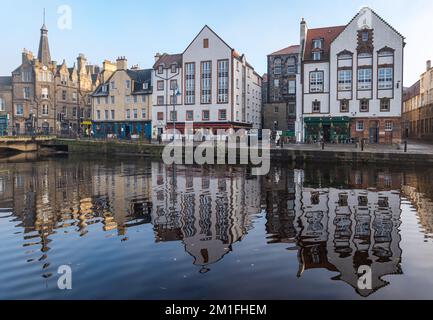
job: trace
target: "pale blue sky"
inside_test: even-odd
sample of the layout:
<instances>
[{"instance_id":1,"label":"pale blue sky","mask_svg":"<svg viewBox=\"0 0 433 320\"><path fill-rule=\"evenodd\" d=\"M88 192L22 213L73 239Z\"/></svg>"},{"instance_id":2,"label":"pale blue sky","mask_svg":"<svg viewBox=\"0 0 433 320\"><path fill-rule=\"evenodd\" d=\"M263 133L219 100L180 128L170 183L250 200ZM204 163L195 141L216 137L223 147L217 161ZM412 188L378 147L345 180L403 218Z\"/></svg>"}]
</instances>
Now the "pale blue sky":
<instances>
[{"instance_id":1,"label":"pale blue sky","mask_svg":"<svg viewBox=\"0 0 433 320\"><path fill-rule=\"evenodd\" d=\"M409 85L416 81L425 68L425 61L433 58L433 45L430 39L430 32L433 28L433 2L429 0L352 0L303 1L299 0L220 0L216 1L196 0L124 0L120 1L96 0L1 0L0 23L2 37L0 53L0 75L7 75L20 64L22 48L26 48L37 53L43 8L46 7L51 51L53 60L60 62L65 58L70 65L79 53L85 53L90 62L101 64L104 59L114 60L118 56L127 56L130 65L137 64L144 68L152 67L154 54L158 52L181 53L206 23L230 45L246 55L248 60L260 74L266 72L266 55L291 44L297 44L299 40L299 22L303 16L311 28L326 26L347 24L360 8L365 5L372 8L406 37L407 45L405 55L405 85ZM58 7L66 4L72 8L72 30L61 30L57 27Z\"/></svg>"}]
</instances>

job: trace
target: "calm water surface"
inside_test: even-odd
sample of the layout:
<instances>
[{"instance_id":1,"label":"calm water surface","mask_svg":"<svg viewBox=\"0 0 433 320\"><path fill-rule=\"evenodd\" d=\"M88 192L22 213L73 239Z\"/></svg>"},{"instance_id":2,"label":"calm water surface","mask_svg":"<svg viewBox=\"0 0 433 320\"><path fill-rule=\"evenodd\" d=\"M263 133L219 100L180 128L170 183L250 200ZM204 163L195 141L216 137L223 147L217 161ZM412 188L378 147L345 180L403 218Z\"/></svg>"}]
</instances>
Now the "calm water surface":
<instances>
[{"instance_id":1,"label":"calm water surface","mask_svg":"<svg viewBox=\"0 0 433 320\"><path fill-rule=\"evenodd\" d=\"M163 164L139 159L91 160L72 158L26 161L0 162L0 299L317 299L344 299L433 298L433 169L422 168L402 170L397 168L309 165L298 169L282 165L274 166L267 177L253 177L248 167L168 167ZM57 289L58 267L69 264L73 271L73 290L64 292ZM374 287L370 290L357 290L358 268L362 265L372 266Z\"/></svg>"}]
</instances>

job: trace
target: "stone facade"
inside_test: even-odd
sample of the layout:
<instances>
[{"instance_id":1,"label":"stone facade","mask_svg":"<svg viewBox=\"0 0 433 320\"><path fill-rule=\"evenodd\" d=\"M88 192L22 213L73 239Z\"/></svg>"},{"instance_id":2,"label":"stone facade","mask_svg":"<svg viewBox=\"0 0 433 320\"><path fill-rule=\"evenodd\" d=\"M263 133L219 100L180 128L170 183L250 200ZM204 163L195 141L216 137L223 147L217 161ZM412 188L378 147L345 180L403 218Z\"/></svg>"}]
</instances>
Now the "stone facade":
<instances>
[{"instance_id":1,"label":"stone facade","mask_svg":"<svg viewBox=\"0 0 433 320\"><path fill-rule=\"evenodd\" d=\"M299 60L299 53L300 47L296 45L281 50L268 55L268 70L267 93L267 104L264 105L264 124L266 129L286 131L295 132L296 112L296 107L297 79ZM274 119L278 113L280 117L278 119Z\"/></svg>"},{"instance_id":2,"label":"stone facade","mask_svg":"<svg viewBox=\"0 0 433 320\"><path fill-rule=\"evenodd\" d=\"M431 79L433 79L433 69L431 65L431 61L427 61L426 71L421 75L420 80L416 82L413 86L405 90L404 101L404 111L403 116L404 130L407 137L412 138L426 140L433 140L433 83Z\"/></svg>"},{"instance_id":3,"label":"stone facade","mask_svg":"<svg viewBox=\"0 0 433 320\"><path fill-rule=\"evenodd\" d=\"M48 41L48 30L45 25L41 29L41 36L37 58L30 51L26 50L22 53L22 64L12 72L13 99L13 134L25 134L40 133L45 134L78 133L82 132L91 125L91 102L90 95L98 83L99 68L95 66L89 66L84 55L80 54L73 68L68 68L65 61L58 67L57 62L52 61Z\"/></svg>"},{"instance_id":4,"label":"stone facade","mask_svg":"<svg viewBox=\"0 0 433 320\"><path fill-rule=\"evenodd\" d=\"M11 77L0 77L0 135L6 135L10 134L11 130L12 104L12 81Z\"/></svg>"}]
</instances>

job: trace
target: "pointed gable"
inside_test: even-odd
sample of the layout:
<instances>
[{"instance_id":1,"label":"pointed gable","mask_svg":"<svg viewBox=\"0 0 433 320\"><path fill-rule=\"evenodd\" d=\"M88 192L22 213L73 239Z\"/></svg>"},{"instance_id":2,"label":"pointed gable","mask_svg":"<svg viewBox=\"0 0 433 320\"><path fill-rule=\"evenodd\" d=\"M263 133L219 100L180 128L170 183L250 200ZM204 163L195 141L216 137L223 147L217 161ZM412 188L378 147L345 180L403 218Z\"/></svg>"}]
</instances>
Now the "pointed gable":
<instances>
[{"instance_id":1,"label":"pointed gable","mask_svg":"<svg viewBox=\"0 0 433 320\"><path fill-rule=\"evenodd\" d=\"M227 51L232 52L233 50L222 38L209 27L206 24L204 27L194 39L186 49L183 54L185 55L191 52L201 52L205 50L209 50L216 54L220 54Z\"/></svg>"}]
</instances>

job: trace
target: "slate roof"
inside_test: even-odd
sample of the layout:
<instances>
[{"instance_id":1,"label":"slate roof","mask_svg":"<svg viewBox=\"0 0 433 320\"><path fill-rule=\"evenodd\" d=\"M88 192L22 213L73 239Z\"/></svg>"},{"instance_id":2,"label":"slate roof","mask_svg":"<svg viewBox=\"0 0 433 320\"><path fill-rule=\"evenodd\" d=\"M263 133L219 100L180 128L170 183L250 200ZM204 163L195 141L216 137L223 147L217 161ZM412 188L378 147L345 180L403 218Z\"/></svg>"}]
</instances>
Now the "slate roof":
<instances>
[{"instance_id":1,"label":"slate roof","mask_svg":"<svg viewBox=\"0 0 433 320\"><path fill-rule=\"evenodd\" d=\"M275 52L270 54L269 56L284 55L286 55L299 54L300 50L300 45L293 45Z\"/></svg>"},{"instance_id":2,"label":"slate roof","mask_svg":"<svg viewBox=\"0 0 433 320\"><path fill-rule=\"evenodd\" d=\"M153 68L156 69L161 65L163 65L165 69L166 68L170 68L172 64L176 64L180 67L182 66L183 62L183 55L181 54L163 54L154 65Z\"/></svg>"},{"instance_id":3,"label":"slate roof","mask_svg":"<svg viewBox=\"0 0 433 320\"><path fill-rule=\"evenodd\" d=\"M404 92L403 98L404 102L405 102L413 98L418 95L420 95L420 81L419 79L416 83L409 88L405 89Z\"/></svg>"},{"instance_id":4,"label":"slate roof","mask_svg":"<svg viewBox=\"0 0 433 320\"><path fill-rule=\"evenodd\" d=\"M8 76L0 76L0 86L4 86L3 87L7 86L11 86L12 84L12 77Z\"/></svg>"},{"instance_id":5,"label":"slate roof","mask_svg":"<svg viewBox=\"0 0 433 320\"><path fill-rule=\"evenodd\" d=\"M141 69L135 70L127 69L126 72L133 82L134 86L132 93L133 95L148 94L152 94L153 90L152 83L152 75L153 69ZM122 70L118 70L108 79L106 83L99 85L93 94L94 97L105 97L110 95L110 89L109 82L116 72L124 71ZM142 85L146 83L148 84L147 89L144 89ZM102 89L105 86L107 86L107 89L104 93Z\"/></svg>"},{"instance_id":6,"label":"slate roof","mask_svg":"<svg viewBox=\"0 0 433 320\"><path fill-rule=\"evenodd\" d=\"M334 27L329 27L312 29L308 29L306 42L305 47L304 61L312 61L312 53L317 49L313 49L313 40L323 39L323 48L321 49L322 53L322 61L329 61L330 49L331 43L337 38L346 27L347 26L336 26Z\"/></svg>"}]
</instances>

